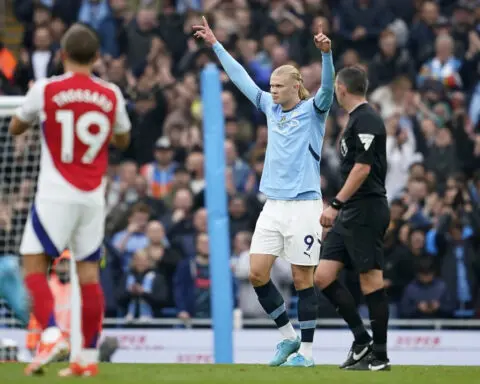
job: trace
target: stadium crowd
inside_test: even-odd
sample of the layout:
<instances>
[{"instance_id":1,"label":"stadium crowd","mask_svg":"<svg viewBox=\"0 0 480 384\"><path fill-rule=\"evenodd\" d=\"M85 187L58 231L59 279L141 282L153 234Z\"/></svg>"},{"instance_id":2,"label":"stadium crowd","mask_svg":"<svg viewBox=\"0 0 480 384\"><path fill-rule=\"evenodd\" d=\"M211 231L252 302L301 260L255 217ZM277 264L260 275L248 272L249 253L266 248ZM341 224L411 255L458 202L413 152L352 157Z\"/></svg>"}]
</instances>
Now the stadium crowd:
<instances>
[{"instance_id":1,"label":"stadium crowd","mask_svg":"<svg viewBox=\"0 0 480 384\"><path fill-rule=\"evenodd\" d=\"M321 85L321 56L311 37L320 24L332 40L336 70L357 64L369 72L369 98L383 116L387 131L388 162L387 189L392 219L386 237L385 283L391 302L391 316L407 318L470 318L480 316L480 2L458 0L190 0L15 0L15 15L25 26L24 39L17 59L0 43L0 95L23 95L34 80L62 73L59 42L67 26L76 21L87 23L99 33L103 52L95 67L95 74L120 86L126 98L133 127L131 145L125 153L111 151L107 198L108 212L102 278L109 317L139 318L146 321L153 317L176 316L183 319L210 317L209 243L204 195L204 156L202 152L202 106L199 90L199 72L206 63L216 61L215 54L192 38L192 25L201 23L201 15L206 14L219 41L243 64L260 88L268 90L271 70L288 62L299 66L306 87L312 95ZM255 223L266 197L258 191L267 140L267 130L264 118L233 85L222 71L222 99L226 133L225 148L227 163L226 186L230 219L231 257L236 305L246 317L266 317L248 280L248 251ZM15 191L14 201L3 201L0 206L0 252L16 253L34 184L33 180L15 178L18 167L31 167L25 174L33 174L32 148L35 144L35 134L17 141L3 157L3 191ZM339 189L337 142L349 116L334 103L326 127L321 164L321 186L326 204ZM295 302L289 265L277 262L272 277L293 310ZM362 307L358 283L346 271L344 278ZM318 317L336 317L335 311L324 299Z\"/></svg>"}]
</instances>

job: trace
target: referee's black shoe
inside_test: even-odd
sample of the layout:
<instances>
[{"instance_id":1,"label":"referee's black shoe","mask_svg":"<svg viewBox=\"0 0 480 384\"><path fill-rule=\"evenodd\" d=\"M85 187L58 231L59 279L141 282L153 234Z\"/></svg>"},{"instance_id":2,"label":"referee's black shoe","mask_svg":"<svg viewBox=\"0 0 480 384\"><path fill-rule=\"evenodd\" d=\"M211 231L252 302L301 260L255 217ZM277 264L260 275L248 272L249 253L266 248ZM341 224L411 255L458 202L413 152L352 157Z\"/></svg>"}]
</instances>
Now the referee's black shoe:
<instances>
[{"instance_id":1,"label":"referee's black shoe","mask_svg":"<svg viewBox=\"0 0 480 384\"><path fill-rule=\"evenodd\" d=\"M390 362L387 357L387 359L380 359L372 352L371 352L355 364L346 368L347 370L368 371L390 371L391 369Z\"/></svg>"},{"instance_id":2,"label":"referee's black shoe","mask_svg":"<svg viewBox=\"0 0 480 384\"><path fill-rule=\"evenodd\" d=\"M359 344L354 341L348 353L346 361L340 366L341 369L345 369L351 366L356 364L360 361L372 351L373 342L372 340L365 344Z\"/></svg>"}]
</instances>

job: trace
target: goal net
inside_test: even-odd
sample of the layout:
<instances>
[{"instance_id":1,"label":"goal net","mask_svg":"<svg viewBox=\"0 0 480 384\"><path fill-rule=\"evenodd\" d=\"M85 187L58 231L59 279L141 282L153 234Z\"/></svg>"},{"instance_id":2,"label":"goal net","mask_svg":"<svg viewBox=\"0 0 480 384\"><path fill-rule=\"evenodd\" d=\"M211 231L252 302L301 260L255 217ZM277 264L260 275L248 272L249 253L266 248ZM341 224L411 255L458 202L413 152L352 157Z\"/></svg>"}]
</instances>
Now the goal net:
<instances>
[{"instance_id":1,"label":"goal net","mask_svg":"<svg viewBox=\"0 0 480 384\"><path fill-rule=\"evenodd\" d=\"M22 103L24 97L9 97L1 96L0 101L0 253L1 257L8 255L17 257L24 226L34 197L39 169L40 157L40 133L38 127L31 129L21 136L13 137L8 132L8 125L15 111ZM0 297L0 332L0 348L8 336L7 328L15 327L19 325L5 301ZM0 356L1 360L10 360L13 356ZM5 352L11 350L4 347L0 350Z\"/></svg>"},{"instance_id":2,"label":"goal net","mask_svg":"<svg viewBox=\"0 0 480 384\"><path fill-rule=\"evenodd\" d=\"M23 102L23 97L0 97L0 254L17 256L23 230L35 192L40 160L40 134L39 129L31 129L21 136L13 137L8 132L8 126L16 108ZM0 298L0 326L12 325L13 317L5 303Z\"/></svg>"}]
</instances>

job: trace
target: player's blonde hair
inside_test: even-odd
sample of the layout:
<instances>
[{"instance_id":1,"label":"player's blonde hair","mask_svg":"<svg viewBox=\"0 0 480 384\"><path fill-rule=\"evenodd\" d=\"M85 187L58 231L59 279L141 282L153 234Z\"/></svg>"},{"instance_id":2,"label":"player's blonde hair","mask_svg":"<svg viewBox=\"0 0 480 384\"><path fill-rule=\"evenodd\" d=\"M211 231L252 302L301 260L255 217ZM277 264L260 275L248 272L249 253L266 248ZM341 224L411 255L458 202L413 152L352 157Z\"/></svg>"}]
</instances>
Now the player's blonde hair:
<instances>
[{"instance_id":1,"label":"player's blonde hair","mask_svg":"<svg viewBox=\"0 0 480 384\"><path fill-rule=\"evenodd\" d=\"M305 87L303 81L302 75L296 67L292 65L283 65L277 68L276 68L272 75L287 75L295 81L299 83L298 95L301 100L305 100L310 96L309 92Z\"/></svg>"}]
</instances>

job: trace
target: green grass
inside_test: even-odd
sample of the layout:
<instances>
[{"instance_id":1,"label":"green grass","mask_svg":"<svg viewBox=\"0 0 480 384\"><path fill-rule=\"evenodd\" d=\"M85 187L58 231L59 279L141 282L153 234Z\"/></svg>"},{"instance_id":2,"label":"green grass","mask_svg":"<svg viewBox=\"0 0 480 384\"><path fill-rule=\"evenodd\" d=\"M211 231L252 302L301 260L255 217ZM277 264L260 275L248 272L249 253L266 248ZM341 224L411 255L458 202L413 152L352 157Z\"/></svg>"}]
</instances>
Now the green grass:
<instances>
[{"instance_id":1,"label":"green grass","mask_svg":"<svg viewBox=\"0 0 480 384\"><path fill-rule=\"evenodd\" d=\"M281 384L285 383L318 384L375 384L379 383L398 384L420 383L425 384L448 384L479 383L480 367L410 366L394 366L390 372L356 372L342 371L333 366L321 366L313 368L272 368L260 365L201 365L179 364L148 365L144 364L102 364L99 377L84 379L90 383L115 384L127 383L150 384L177 383L190 383L209 384L224 383L255 384L268 383ZM44 383L53 384L73 381L78 383L78 378L70 379L60 378L56 376L58 370L66 364L54 364L48 367L48 371L43 377L24 377L23 372L24 364L0 364L0 380L1 384Z\"/></svg>"}]
</instances>

